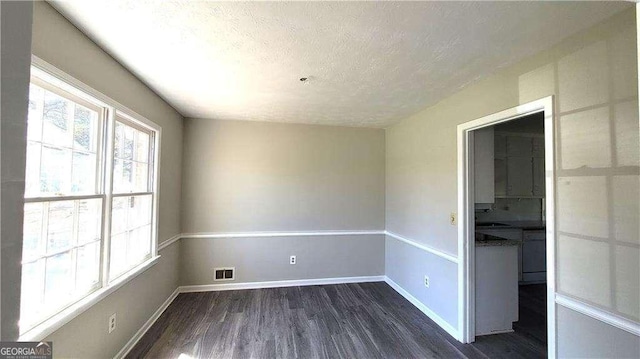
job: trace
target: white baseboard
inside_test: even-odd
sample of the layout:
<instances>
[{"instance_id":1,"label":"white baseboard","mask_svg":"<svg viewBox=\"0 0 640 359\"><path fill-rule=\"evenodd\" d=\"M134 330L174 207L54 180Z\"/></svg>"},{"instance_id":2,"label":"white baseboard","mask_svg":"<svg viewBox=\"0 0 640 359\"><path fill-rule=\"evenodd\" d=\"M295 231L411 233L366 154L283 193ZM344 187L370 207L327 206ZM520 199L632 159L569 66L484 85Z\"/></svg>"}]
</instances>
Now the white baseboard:
<instances>
[{"instance_id":1,"label":"white baseboard","mask_svg":"<svg viewBox=\"0 0 640 359\"><path fill-rule=\"evenodd\" d=\"M147 321L134 335L116 355L115 355L114 359L124 358L138 342L151 327L161 315L168 307L178 295L180 292L178 287L174 291Z\"/></svg>"},{"instance_id":2,"label":"white baseboard","mask_svg":"<svg viewBox=\"0 0 640 359\"><path fill-rule=\"evenodd\" d=\"M216 291L251 289L271 288L301 286L341 284L352 283L376 282L385 281L385 276L363 276L359 277L348 277L326 278L295 280L272 281L256 282L231 283L200 285L179 286L180 293Z\"/></svg>"},{"instance_id":3,"label":"white baseboard","mask_svg":"<svg viewBox=\"0 0 640 359\"><path fill-rule=\"evenodd\" d=\"M456 339L460 341L460 335L459 331L447 322L425 305L412 295L391 279L385 276L385 282L388 284L401 295L426 315L448 333Z\"/></svg>"}]
</instances>

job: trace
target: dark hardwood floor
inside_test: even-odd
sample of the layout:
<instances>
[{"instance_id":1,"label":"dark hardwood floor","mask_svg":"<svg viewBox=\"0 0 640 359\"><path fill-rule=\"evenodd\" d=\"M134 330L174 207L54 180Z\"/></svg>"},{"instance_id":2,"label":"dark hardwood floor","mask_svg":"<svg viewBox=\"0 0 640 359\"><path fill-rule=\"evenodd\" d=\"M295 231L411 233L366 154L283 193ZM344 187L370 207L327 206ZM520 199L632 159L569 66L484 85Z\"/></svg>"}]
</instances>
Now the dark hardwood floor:
<instances>
[{"instance_id":1,"label":"dark hardwood floor","mask_svg":"<svg viewBox=\"0 0 640 359\"><path fill-rule=\"evenodd\" d=\"M515 348L521 357L537 357L534 350L520 353L519 344L511 346L508 338L500 350L486 351L486 343L465 345L458 342L384 282L368 283L195 293L180 294L126 357L169 358L250 358L482 358L513 355Z\"/></svg>"}]
</instances>

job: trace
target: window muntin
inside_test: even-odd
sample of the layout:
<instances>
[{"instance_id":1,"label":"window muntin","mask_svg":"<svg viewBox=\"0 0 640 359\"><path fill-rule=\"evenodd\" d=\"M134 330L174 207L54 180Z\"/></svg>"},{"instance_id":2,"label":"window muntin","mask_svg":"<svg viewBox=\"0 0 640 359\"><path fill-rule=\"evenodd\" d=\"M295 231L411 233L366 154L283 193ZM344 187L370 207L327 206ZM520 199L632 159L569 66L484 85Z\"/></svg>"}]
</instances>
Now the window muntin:
<instances>
[{"instance_id":1,"label":"window muntin","mask_svg":"<svg viewBox=\"0 0 640 359\"><path fill-rule=\"evenodd\" d=\"M24 333L100 288L108 286L110 281L127 273L153 256L155 235L154 155L156 131L107 105L47 74L33 67L29 98L23 254L23 265L20 331ZM116 222L116 213L111 214L110 206L117 201L126 201L123 229L116 233L111 232L111 224ZM115 180L116 159L131 171L119 175L128 181ZM118 128L121 134L118 140L122 145L115 145L115 133L109 133L106 128ZM116 236L124 239L114 245L108 240ZM118 189L108 185L111 179ZM116 262L109 263L110 258Z\"/></svg>"}]
</instances>

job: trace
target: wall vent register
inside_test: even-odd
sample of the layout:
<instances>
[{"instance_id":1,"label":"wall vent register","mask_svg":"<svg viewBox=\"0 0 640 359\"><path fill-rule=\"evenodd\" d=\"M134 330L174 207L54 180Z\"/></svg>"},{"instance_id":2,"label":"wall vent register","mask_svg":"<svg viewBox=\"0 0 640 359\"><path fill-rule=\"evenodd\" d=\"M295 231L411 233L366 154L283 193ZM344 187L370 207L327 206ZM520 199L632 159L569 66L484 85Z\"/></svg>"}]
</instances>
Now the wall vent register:
<instances>
[{"instance_id":1,"label":"wall vent register","mask_svg":"<svg viewBox=\"0 0 640 359\"><path fill-rule=\"evenodd\" d=\"M214 280L217 281L230 280L234 280L235 278L234 273L235 275L235 268L233 267L231 268L218 268L214 269Z\"/></svg>"}]
</instances>

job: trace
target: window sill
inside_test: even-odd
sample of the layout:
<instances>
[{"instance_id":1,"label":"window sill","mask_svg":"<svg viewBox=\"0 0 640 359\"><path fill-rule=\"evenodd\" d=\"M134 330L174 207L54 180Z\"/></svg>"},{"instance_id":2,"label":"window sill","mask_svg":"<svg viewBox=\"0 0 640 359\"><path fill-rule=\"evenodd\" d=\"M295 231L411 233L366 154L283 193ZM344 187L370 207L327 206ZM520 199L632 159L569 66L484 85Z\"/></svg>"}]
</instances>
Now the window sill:
<instances>
[{"instance_id":1,"label":"window sill","mask_svg":"<svg viewBox=\"0 0 640 359\"><path fill-rule=\"evenodd\" d=\"M40 341L42 340L90 308L145 271L157 263L160 257L160 255L151 258L134 268L128 273L117 279L107 286L99 289L86 297L66 308L54 316L42 323L20 335L19 341Z\"/></svg>"}]
</instances>

